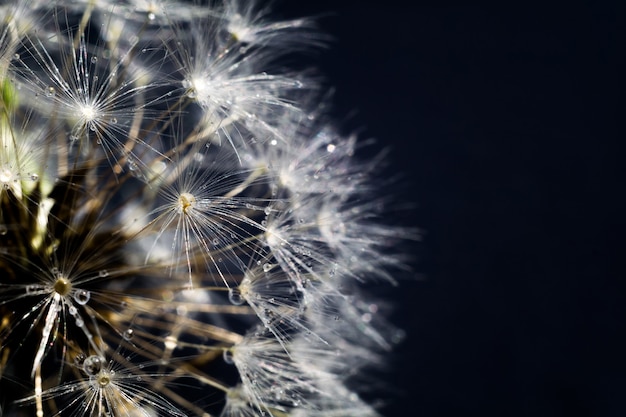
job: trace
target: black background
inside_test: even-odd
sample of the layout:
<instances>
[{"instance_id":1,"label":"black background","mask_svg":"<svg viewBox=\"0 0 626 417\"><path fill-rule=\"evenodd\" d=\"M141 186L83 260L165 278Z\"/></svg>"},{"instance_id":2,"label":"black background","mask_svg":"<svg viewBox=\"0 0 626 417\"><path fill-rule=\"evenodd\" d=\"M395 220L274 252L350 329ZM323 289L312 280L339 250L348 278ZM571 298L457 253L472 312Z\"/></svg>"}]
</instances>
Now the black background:
<instances>
[{"instance_id":1,"label":"black background","mask_svg":"<svg viewBox=\"0 0 626 417\"><path fill-rule=\"evenodd\" d=\"M405 221L424 230L424 240L415 247L414 274L388 293L395 305L394 321L407 330L407 338L390 358L391 368L380 394L389 402L382 410L385 416L626 416L626 290L624 271L624 154L622 148L624 111L622 82L625 72L625 14L623 2L601 2L593 6L569 2L550 6L521 2L519 6L470 5L466 2L321 1L279 2L275 9L284 16L320 15L320 26L335 39L316 61L336 89L333 101L338 122L346 131L357 130L362 138L376 137L381 147L390 146L393 171L404 173L403 198L418 204Z\"/></svg>"}]
</instances>

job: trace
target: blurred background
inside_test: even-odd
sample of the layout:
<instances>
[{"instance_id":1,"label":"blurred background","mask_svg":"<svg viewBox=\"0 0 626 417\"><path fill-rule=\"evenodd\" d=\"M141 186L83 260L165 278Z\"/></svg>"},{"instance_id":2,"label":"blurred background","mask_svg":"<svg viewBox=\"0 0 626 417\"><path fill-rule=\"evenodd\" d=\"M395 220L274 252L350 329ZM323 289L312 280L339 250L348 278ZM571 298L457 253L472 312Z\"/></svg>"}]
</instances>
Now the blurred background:
<instances>
[{"instance_id":1,"label":"blurred background","mask_svg":"<svg viewBox=\"0 0 626 417\"><path fill-rule=\"evenodd\" d=\"M277 1L275 9L285 17L318 15L320 26L334 38L329 48L313 58L335 88L334 115L345 132L358 132L361 138L377 138L380 149L390 147L391 172L402 173L397 190L403 200L417 203L400 221L424 230L423 241L406 249L414 253L413 273L403 277L399 288L375 287L378 293L395 301L392 320L407 331L407 337L390 358L391 366L374 393L388 401L382 409L385 416L551 416L626 416L626 301L625 268L624 139L625 9L624 2L613 1L557 6L525 2L520 5L480 6L468 2L336 1Z\"/></svg>"}]
</instances>

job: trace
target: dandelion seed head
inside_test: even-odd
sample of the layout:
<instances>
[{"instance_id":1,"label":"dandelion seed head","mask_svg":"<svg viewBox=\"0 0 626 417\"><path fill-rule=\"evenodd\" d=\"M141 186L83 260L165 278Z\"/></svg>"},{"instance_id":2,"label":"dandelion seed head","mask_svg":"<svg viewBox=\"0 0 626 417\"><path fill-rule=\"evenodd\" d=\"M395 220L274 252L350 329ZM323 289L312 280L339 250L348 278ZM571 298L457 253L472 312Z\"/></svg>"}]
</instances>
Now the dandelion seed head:
<instances>
[{"instance_id":1,"label":"dandelion seed head","mask_svg":"<svg viewBox=\"0 0 626 417\"><path fill-rule=\"evenodd\" d=\"M398 337L395 328L385 320L386 305L360 289L374 278L393 279L393 268L403 264L395 243L409 234L382 223L383 199L375 198L378 162L360 163L355 158L356 136L341 136L324 116L316 82L291 69L287 55L324 43L311 19L275 20L265 4L244 1L194 2L143 0L120 2L14 0L0 7L0 342L0 399L4 415L141 417L172 416L270 417L376 416L375 408L361 400L360 372L381 363Z\"/></svg>"}]
</instances>

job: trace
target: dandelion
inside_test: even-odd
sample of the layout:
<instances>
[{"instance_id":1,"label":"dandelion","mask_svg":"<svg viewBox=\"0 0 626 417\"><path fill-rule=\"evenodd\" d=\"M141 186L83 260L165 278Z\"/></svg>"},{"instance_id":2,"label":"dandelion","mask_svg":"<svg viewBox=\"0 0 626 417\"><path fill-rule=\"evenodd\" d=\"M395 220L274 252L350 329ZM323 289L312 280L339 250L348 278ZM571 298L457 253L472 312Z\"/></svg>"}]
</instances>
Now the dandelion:
<instances>
[{"instance_id":1,"label":"dandelion","mask_svg":"<svg viewBox=\"0 0 626 417\"><path fill-rule=\"evenodd\" d=\"M321 47L324 39L311 19L276 20L257 1L181 2L176 0L68 1L13 0L0 5L0 402L2 416L255 417L377 416L377 405L365 400L363 382L370 367L379 366L403 334L384 319L387 303L367 296L369 282L396 283L404 268L401 242L417 237L413 231L387 224L378 175L384 154L364 163L357 160L361 141L339 134L327 117L315 78L288 67L285 58L301 49Z\"/></svg>"}]
</instances>

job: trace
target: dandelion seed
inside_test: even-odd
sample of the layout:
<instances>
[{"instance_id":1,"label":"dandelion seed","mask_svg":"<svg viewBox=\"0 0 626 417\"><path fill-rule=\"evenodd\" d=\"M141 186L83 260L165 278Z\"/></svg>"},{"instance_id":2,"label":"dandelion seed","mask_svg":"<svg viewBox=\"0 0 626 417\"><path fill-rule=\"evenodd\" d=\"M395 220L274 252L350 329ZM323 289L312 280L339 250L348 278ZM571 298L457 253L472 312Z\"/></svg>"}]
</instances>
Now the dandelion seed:
<instances>
[{"instance_id":1,"label":"dandelion seed","mask_svg":"<svg viewBox=\"0 0 626 417\"><path fill-rule=\"evenodd\" d=\"M155 177L155 184L159 185L160 189L154 202L155 207L148 215L152 218L144 233L156 230L156 237L153 241L152 250L148 252L148 259L154 252L156 245L170 235L171 256L170 265L180 266L185 265L190 276L198 268L213 272L218 280L228 285L229 280L218 261L217 254L228 256L234 268L241 269L242 261L236 249L238 240L245 241L263 227L247 213L254 212L255 204L264 204L263 200L241 196L250 190L261 185L262 181L257 172L246 170L224 170L229 162L236 164L230 151L219 146L203 147L196 146L190 155L195 155L199 152L208 158L191 158L175 161L170 168ZM224 249L214 249L210 247L209 242L225 242ZM201 260L201 265L195 266L196 259ZM215 162L209 164L209 158Z\"/></svg>"},{"instance_id":2,"label":"dandelion seed","mask_svg":"<svg viewBox=\"0 0 626 417\"><path fill-rule=\"evenodd\" d=\"M149 374L144 372L137 366L127 366L114 360L106 360L103 356L91 355L84 359L81 368L84 377L74 382L70 382L42 391L41 398L45 400L58 400L64 397L68 405L51 415L58 416L67 414L95 417L105 416L118 417L152 417L156 415L165 415L179 417L183 417L187 415L166 400L146 387L143 378L149 379L163 377L161 374ZM19 400L15 404L26 405L37 401L37 396L33 395ZM137 377L142 374L142 379Z\"/></svg>"},{"instance_id":3,"label":"dandelion seed","mask_svg":"<svg viewBox=\"0 0 626 417\"><path fill-rule=\"evenodd\" d=\"M34 100L33 106L40 109L42 114L49 113L50 107L54 108L55 114L65 119L71 128L70 137L74 138L73 142L84 141L100 145L111 166L133 156L136 152L155 151L157 150L137 134L133 134L128 128L126 121L130 122L138 110L142 110L150 118L150 112L141 101L146 99L150 91L156 88L156 84L142 82L140 73L133 74L133 69L127 66L127 61L130 57L130 51L115 61L99 62L96 56L90 51L85 39L85 33L78 34L78 43L72 34L62 32L59 27L54 42L44 42L40 39L27 37L23 44L24 51L11 70L22 87L37 96L41 90L49 101ZM90 145L82 144L82 153L92 158L94 150ZM119 73L124 73L124 77L119 77ZM126 123L117 123L120 119ZM146 148L141 151L135 148Z\"/></svg>"}]
</instances>

